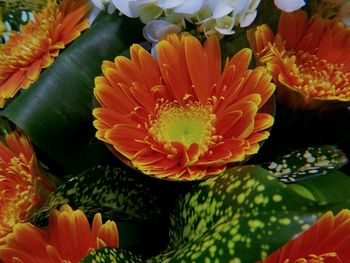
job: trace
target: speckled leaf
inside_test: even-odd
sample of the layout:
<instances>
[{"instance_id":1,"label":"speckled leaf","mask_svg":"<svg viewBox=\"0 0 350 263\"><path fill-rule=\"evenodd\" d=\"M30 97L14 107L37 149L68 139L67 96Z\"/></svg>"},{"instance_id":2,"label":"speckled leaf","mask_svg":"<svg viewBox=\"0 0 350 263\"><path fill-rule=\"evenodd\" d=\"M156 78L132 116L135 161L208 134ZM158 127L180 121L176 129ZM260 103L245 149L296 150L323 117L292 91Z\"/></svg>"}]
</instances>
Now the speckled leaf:
<instances>
[{"instance_id":1,"label":"speckled leaf","mask_svg":"<svg viewBox=\"0 0 350 263\"><path fill-rule=\"evenodd\" d=\"M323 212L332 208L334 204L320 203L304 197L280 182L267 171L257 166L244 166L229 170L223 176L200 183L199 186L180 198L176 207L171 216L170 244L168 250L155 257L149 259L149 262L253 262L265 256L281 246L291 238L314 222Z\"/></svg>"},{"instance_id":2,"label":"speckled leaf","mask_svg":"<svg viewBox=\"0 0 350 263\"><path fill-rule=\"evenodd\" d=\"M288 187L294 190L308 198L312 200L316 200L320 202L327 203L335 203L333 204L349 202L350 200L350 195L348 190L347 190L350 185L350 176L347 175L339 171L332 171L328 172L327 176L323 176L315 178L312 180L306 180L298 182L293 184L289 184Z\"/></svg>"},{"instance_id":3,"label":"speckled leaf","mask_svg":"<svg viewBox=\"0 0 350 263\"><path fill-rule=\"evenodd\" d=\"M119 263L123 262L128 263L140 263L144 262L144 258L142 256L134 254L131 252L126 250L113 248L102 248L90 253L90 254L79 262L84 263L89 263L93 262L104 263Z\"/></svg>"},{"instance_id":4,"label":"speckled leaf","mask_svg":"<svg viewBox=\"0 0 350 263\"><path fill-rule=\"evenodd\" d=\"M333 146L325 145L326 146L314 147L309 147L304 150L295 151L276 159L275 161L263 164L262 165L265 169L269 170L274 176L278 177L281 182L286 183L291 183L324 175L333 170L338 169L347 163L348 161L345 154L339 149Z\"/></svg>"},{"instance_id":5,"label":"speckled leaf","mask_svg":"<svg viewBox=\"0 0 350 263\"><path fill-rule=\"evenodd\" d=\"M46 5L47 0L4 0L0 0L0 7L5 7L9 9L28 10L38 10L42 8L42 7Z\"/></svg>"},{"instance_id":6,"label":"speckled leaf","mask_svg":"<svg viewBox=\"0 0 350 263\"><path fill-rule=\"evenodd\" d=\"M113 168L108 166L98 166L92 168L73 178L59 186L42 209L34 215L33 221L38 223L43 221L47 217L48 211L64 203L68 203L73 207L82 209L88 215L92 215L98 212L103 212L103 218L113 218L119 220L131 220L137 222L155 223L159 220L160 214L158 199L152 192L147 182L132 169Z\"/></svg>"}]
</instances>

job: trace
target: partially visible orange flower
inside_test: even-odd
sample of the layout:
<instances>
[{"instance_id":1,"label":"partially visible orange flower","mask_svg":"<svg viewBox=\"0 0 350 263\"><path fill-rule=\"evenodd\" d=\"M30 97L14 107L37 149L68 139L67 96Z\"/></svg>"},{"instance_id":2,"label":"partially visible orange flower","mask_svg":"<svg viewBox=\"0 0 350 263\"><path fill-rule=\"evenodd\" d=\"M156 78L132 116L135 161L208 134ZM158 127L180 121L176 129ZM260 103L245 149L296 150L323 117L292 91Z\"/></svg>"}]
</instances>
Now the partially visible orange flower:
<instances>
[{"instance_id":1,"label":"partially visible orange flower","mask_svg":"<svg viewBox=\"0 0 350 263\"><path fill-rule=\"evenodd\" d=\"M185 33L181 35L171 34L159 43L157 50L157 60L139 45L133 45L130 50L131 60L121 56L117 57L114 62L106 61L101 65L104 76L96 77L94 93L101 106L92 112L96 119L93 124L97 129L96 137L111 145L134 166L146 174L161 178L176 180L193 180L220 173L225 169L227 164L241 162L248 156L258 152L260 142L270 136L267 130L273 123L273 117L265 113L258 113L259 109L264 105L274 92L274 86L271 82L271 76L261 67L251 70L247 70L251 57L251 49L243 49L228 61L222 73L221 68L221 56L218 38L209 37L203 47L197 38Z\"/></svg>"},{"instance_id":2,"label":"partially visible orange flower","mask_svg":"<svg viewBox=\"0 0 350 263\"><path fill-rule=\"evenodd\" d=\"M250 44L255 52L261 63L265 64L274 77L275 82L279 84L277 90L279 100L294 108L309 109L318 109L324 106L350 104L350 30L344 28L344 25L336 19L330 20L323 18L318 15L314 15L309 19L307 13L301 10L293 13L281 13L277 33L275 37L270 28L266 25L259 26L254 30L248 31L248 37Z\"/></svg>"},{"instance_id":3,"label":"partially visible orange flower","mask_svg":"<svg viewBox=\"0 0 350 263\"><path fill-rule=\"evenodd\" d=\"M17 92L21 89L27 89L31 83L37 79L42 69L48 67L58 55L60 50L79 36L81 31L88 27L88 23L86 17L89 7L86 0L64 0L60 3L56 0L48 0L46 8L39 12L34 12L34 21L31 21L21 28L21 32L12 32L8 41L4 44L0 46L0 107L4 106L7 99L14 97Z\"/></svg>"},{"instance_id":4,"label":"partially visible orange flower","mask_svg":"<svg viewBox=\"0 0 350 263\"><path fill-rule=\"evenodd\" d=\"M51 185L46 181L39 166L32 148L27 138L21 135L17 131L5 136L6 145L0 141L0 243L3 236L12 231L12 227L18 222L26 220L31 209L44 203L44 197L48 195L53 189Z\"/></svg>"},{"instance_id":5,"label":"partially visible orange flower","mask_svg":"<svg viewBox=\"0 0 350 263\"><path fill-rule=\"evenodd\" d=\"M296 238L291 240L285 245L262 261L262 263L320 263L324 262L331 263L350 263L350 210L344 209L334 217L332 213L328 212L325 214L309 229Z\"/></svg>"},{"instance_id":6,"label":"partially visible orange flower","mask_svg":"<svg viewBox=\"0 0 350 263\"><path fill-rule=\"evenodd\" d=\"M5 244L0 246L0 259L6 262L31 263L59 263L64 262L77 263L90 252L98 248L107 246L112 247L119 247L119 238L116 224L112 221L108 221L102 225L102 218L100 213L95 215L91 227L84 213L80 210L73 211L69 205L62 205L59 211L55 210L50 214L49 221L48 232L45 231L29 223L19 223L15 225L12 233L8 234L5 238Z\"/></svg>"}]
</instances>

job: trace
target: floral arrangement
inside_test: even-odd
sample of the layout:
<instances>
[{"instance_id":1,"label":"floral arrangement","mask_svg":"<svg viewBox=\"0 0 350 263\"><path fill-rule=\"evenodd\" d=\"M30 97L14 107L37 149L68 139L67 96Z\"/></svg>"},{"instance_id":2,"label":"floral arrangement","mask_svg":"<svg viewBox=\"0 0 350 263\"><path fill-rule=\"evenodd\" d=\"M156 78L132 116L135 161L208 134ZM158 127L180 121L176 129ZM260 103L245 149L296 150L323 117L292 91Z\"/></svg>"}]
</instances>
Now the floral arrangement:
<instances>
[{"instance_id":1,"label":"floral arrangement","mask_svg":"<svg viewBox=\"0 0 350 263\"><path fill-rule=\"evenodd\" d=\"M0 69L0 262L229 262L233 263L254 262L350 262L350 172L348 160L350 152L350 6L347 0L271 1L247 0L111 0L14 0L0 1L1 24Z\"/></svg>"}]
</instances>

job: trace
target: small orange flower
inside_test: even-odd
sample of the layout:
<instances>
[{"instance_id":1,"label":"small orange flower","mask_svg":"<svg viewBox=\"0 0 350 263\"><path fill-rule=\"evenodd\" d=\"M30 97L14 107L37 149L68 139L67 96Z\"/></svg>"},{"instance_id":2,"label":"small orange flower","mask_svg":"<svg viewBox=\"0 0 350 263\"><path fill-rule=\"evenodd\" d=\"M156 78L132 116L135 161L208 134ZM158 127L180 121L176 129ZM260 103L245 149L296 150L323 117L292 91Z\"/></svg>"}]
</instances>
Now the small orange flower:
<instances>
[{"instance_id":1,"label":"small orange flower","mask_svg":"<svg viewBox=\"0 0 350 263\"><path fill-rule=\"evenodd\" d=\"M27 89L31 83L37 79L42 69L48 67L58 55L60 50L79 36L81 31L88 27L88 23L85 17L89 9L88 3L84 0L63 0L60 4L55 0L49 0L46 7L38 13L34 12L34 20L22 27L21 32L12 32L8 41L4 44L0 46L0 107L4 106L7 99L14 97L17 92L22 88Z\"/></svg>"},{"instance_id":2,"label":"small orange flower","mask_svg":"<svg viewBox=\"0 0 350 263\"><path fill-rule=\"evenodd\" d=\"M45 197L53 190L51 185L46 181L38 165L35 155L29 142L26 137L22 136L17 132L14 132L5 136L6 145L0 141L0 244L1 242L1 238L11 231L13 226L18 222L25 220L33 207L43 204Z\"/></svg>"},{"instance_id":3,"label":"small orange flower","mask_svg":"<svg viewBox=\"0 0 350 263\"><path fill-rule=\"evenodd\" d=\"M258 113L259 109L264 105L274 92L274 85L270 82L271 78L262 67L251 70L247 70L251 57L251 50L243 49L227 62L221 74L221 56L218 38L209 37L203 47L196 38L188 34L177 35L171 34L159 43L157 49L157 60L140 46L135 44L130 48L131 60L121 56L117 57L114 62L106 61L101 65L104 76L96 77L94 93L101 107L94 109L93 114L96 118L94 125L97 129L96 136L110 145L134 166L146 174L174 180L194 180L222 172L228 163L238 163L258 151L260 142L270 136L267 130L273 123L273 117L265 113Z\"/></svg>"},{"instance_id":4,"label":"small orange flower","mask_svg":"<svg viewBox=\"0 0 350 263\"><path fill-rule=\"evenodd\" d=\"M301 10L293 13L282 13L279 22L277 35L274 37L270 28L266 25L259 26L254 30L248 31L248 37L250 44L261 62L266 65L268 69L272 74L276 83L280 84L277 90L278 99L293 108L310 109L318 109L329 104L336 105L350 104L350 53L348 52L350 48L350 31L344 28L344 25L335 19L329 20L316 15L308 19L307 13Z\"/></svg>"},{"instance_id":5,"label":"small orange flower","mask_svg":"<svg viewBox=\"0 0 350 263\"><path fill-rule=\"evenodd\" d=\"M59 263L64 262L77 263L90 252L98 248L107 246L114 247L118 247L119 243L118 231L115 222L109 220L103 224L100 212L94 216L91 229L87 218L81 210L73 211L69 205L63 205L59 211L55 210L50 214L48 232L46 232L29 223L19 223L14 226L13 233L8 234L5 238L5 243L0 246L0 259L6 262L31 263Z\"/></svg>"},{"instance_id":6,"label":"small orange flower","mask_svg":"<svg viewBox=\"0 0 350 263\"><path fill-rule=\"evenodd\" d=\"M334 217L332 213L328 212L325 214L309 229L296 238L290 241L285 245L262 261L262 263L320 263L324 262L345 263L350 262L350 210L344 209Z\"/></svg>"}]
</instances>

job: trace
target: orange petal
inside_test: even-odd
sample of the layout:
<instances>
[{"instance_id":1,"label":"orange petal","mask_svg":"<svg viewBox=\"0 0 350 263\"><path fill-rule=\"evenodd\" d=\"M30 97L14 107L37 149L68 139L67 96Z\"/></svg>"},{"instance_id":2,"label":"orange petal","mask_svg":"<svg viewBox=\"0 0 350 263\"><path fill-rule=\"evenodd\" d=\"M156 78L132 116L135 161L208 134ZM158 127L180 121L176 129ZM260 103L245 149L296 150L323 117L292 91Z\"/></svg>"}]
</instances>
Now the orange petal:
<instances>
[{"instance_id":1,"label":"orange petal","mask_svg":"<svg viewBox=\"0 0 350 263\"><path fill-rule=\"evenodd\" d=\"M105 245L111 247L118 247L119 245L119 239L117 227L114 221L108 221L102 225L99 229L97 235L98 238L104 241Z\"/></svg>"},{"instance_id":2,"label":"orange petal","mask_svg":"<svg viewBox=\"0 0 350 263\"><path fill-rule=\"evenodd\" d=\"M202 46L197 38L190 36L185 37L184 43L186 59L187 64L190 75L193 85L193 87L200 103L203 105L205 105L209 96L210 91L209 82L210 77L209 76L210 72L209 71L207 58L204 55Z\"/></svg>"},{"instance_id":3,"label":"orange petal","mask_svg":"<svg viewBox=\"0 0 350 263\"><path fill-rule=\"evenodd\" d=\"M105 136L108 141L114 146L116 150L120 152L126 157L130 159L133 155L139 151L144 147L144 143L142 143L147 135L145 130L137 128L133 126L125 124L117 124L112 129L107 132Z\"/></svg>"},{"instance_id":4,"label":"orange petal","mask_svg":"<svg viewBox=\"0 0 350 263\"><path fill-rule=\"evenodd\" d=\"M135 44L131 46L130 51L132 61L134 61L140 68L143 74L146 83L149 90L153 87L157 85L161 84L161 73L157 63L151 54L150 54L138 44Z\"/></svg>"},{"instance_id":5,"label":"orange petal","mask_svg":"<svg viewBox=\"0 0 350 263\"><path fill-rule=\"evenodd\" d=\"M179 50L176 50L174 46L172 46L169 42L165 41L161 41L157 46L157 54L159 67L165 82L171 90L171 94L175 95L173 99L177 99L180 104L186 93L189 93L189 83L187 83L186 78L183 73L184 69L181 66L181 62L179 54ZM176 81L174 81L174 78L169 78L172 76L176 76ZM173 72L169 75L169 69Z\"/></svg>"},{"instance_id":6,"label":"orange petal","mask_svg":"<svg viewBox=\"0 0 350 263\"><path fill-rule=\"evenodd\" d=\"M272 126L274 122L274 118L269 114L263 113L258 113L257 115L256 113L255 120L254 131L252 132L258 132L266 129L271 127Z\"/></svg>"},{"instance_id":7,"label":"orange petal","mask_svg":"<svg viewBox=\"0 0 350 263\"><path fill-rule=\"evenodd\" d=\"M224 134L229 130L233 128L238 121L242 116L243 115L242 111L238 110L233 111L225 112L225 113L217 122L216 126L217 134Z\"/></svg>"},{"instance_id":8,"label":"orange petal","mask_svg":"<svg viewBox=\"0 0 350 263\"><path fill-rule=\"evenodd\" d=\"M236 79L239 79L244 72L246 72L250 63L252 55L252 51L246 47L238 52L230 59L228 63L226 63L224 70L225 71L232 65L234 65L236 70L235 73Z\"/></svg>"},{"instance_id":9,"label":"orange petal","mask_svg":"<svg viewBox=\"0 0 350 263\"><path fill-rule=\"evenodd\" d=\"M100 104L105 107L113 110L122 114L129 114L137 104L126 96L121 86L113 87L105 84L102 80L104 78L96 78L95 81L95 85L94 94Z\"/></svg>"},{"instance_id":10,"label":"orange petal","mask_svg":"<svg viewBox=\"0 0 350 263\"><path fill-rule=\"evenodd\" d=\"M242 117L238 120L234 126L223 135L226 137L231 137L241 139L243 139L247 137L253 132L254 126L254 118L257 112L258 108L256 104L252 102L248 101L245 101L241 102L241 101L236 103L232 106L235 107L238 111L239 109L243 113Z\"/></svg>"},{"instance_id":11,"label":"orange petal","mask_svg":"<svg viewBox=\"0 0 350 263\"><path fill-rule=\"evenodd\" d=\"M250 47L252 48L255 54L259 57L264 54L269 44L274 42L274 37L272 32L270 28L266 24L262 24L264 25L259 26L254 29L251 29L247 30L247 36Z\"/></svg>"},{"instance_id":12,"label":"orange petal","mask_svg":"<svg viewBox=\"0 0 350 263\"><path fill-rule=\"evenodd\" d=\"M32 81L33 81L37 80L41 71L41 61L40 59L36 61L28 68L28 70L26 76Z\"/></svg>"},{"instance_id":13,"label":"orange petal","mask_svg":"<svg viewBox=\"0 0 350 263\"><path fill-rule=\"evenodd\" d=\"M141 105L150 112L150 113L154 111L155 105L155 101L150 91L146 87L139 83L135 82L131 84L132 85L130 89L131 93L138 102L140 106Z\"/></svg>"},{"instance_id":14,"label":"orange petal","mask_svg":"<svg viewBox=\"0 0 350 263\"><path fill-rule=\"evenodd\" d=\"M209 87L211 87L216 83L220 76L221 72L221 55L219 41L215 36L209 36L206 41L203 48L207 58L209 69L210 67L210 71L209 78L210 76L209 83Z\"/></svg>"},{"instance_id":15,"label":"orange petal","mask_svg":"<svg viewBox=\"0 0 350 263\"><path fill-rule=\"evenodd\" d=\"M18 92L21 87L21 85L25 79L25 72L20 70L15 73L0 86L0 96L3 98L11 98Z\"/></svg>"},{"instance_id":16,"label":"orange petal","mask_svg":"<svg viewBox=\"0 0 350 263\"><path fill-rule=\"evenodd\" d=\"M285 46L287 50L295 49L298 44L301 40L304 35L307 28L308 14L304 11L300 10L295 12L290 13L282 12L280 16L278 27L278 33L281 35L282 39L286 41Z\"/></svg>"}]
</instances>

